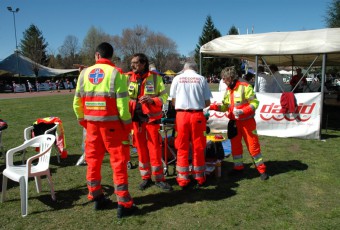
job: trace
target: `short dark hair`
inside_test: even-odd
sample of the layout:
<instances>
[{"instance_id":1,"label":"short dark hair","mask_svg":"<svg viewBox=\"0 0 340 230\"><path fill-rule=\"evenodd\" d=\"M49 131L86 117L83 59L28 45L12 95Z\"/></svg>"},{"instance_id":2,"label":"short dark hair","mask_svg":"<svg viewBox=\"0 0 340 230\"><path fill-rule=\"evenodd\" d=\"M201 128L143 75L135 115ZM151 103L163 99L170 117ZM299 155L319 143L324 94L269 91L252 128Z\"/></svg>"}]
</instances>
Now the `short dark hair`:
<instances>
[{"instance_id":1,"label":"short dark hair","mask_svg":"<svg viewBox=\"0 0 340 230\"><path fill-rule=\"evenodd\" d=\"M258 72L264 72L265 70L264 66L260 65L258 67Z\"/></svg>"},{"instance_id":2,"label":"short dark hair","mask_svg":"<svg viewBox=\"0 0 340 230\"><path fill-rule=\"evenodd\" d=\"M102 58L111 59L113 56L113 51L114 53L113 47L112 45L106 42L103 42L99 44L96 49L96 52L98 52Z\"/></svg>"},{"instance_id":3,"label":"short dark hair","mask_svg":"<svg viewBox=\"0 0 340 230\"><path fill-rule=\"evenodd\" d=\"M145 64L144 69L144 71L149 71L149 61L147 57L144 53L137 53L133 55L133 59L134 57L138 57L139 58L139 62L143 64Z\"/></svg>"},{"instance_id":4,"label":"short dark hair","mask_svg":"<svg viewBox=\"0 0 340 230\"><path fill-rule=\"evenodd\" d=\"M272 63L269 67L270 70L274 70L274 72L278 71L278 69L277 65L273 64Z\"/></svg>"}]
</instances>

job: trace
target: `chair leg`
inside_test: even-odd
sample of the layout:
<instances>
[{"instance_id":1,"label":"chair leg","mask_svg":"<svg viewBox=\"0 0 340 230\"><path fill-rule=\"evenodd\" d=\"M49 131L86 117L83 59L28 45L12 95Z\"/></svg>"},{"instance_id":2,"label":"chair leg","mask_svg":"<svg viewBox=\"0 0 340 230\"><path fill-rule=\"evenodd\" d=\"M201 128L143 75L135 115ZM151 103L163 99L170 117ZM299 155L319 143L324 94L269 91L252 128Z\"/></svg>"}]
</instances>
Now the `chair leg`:
<instances>
[{"instance_id":1,"label":"chair leg","mask_svg":"<svg viewBox=\"0 0 340 230\"><path fill-rule=\"evenodd\" d=\"M60 163L60 154L58 149L57 146L54 146L53 148L56 153L58 163Z\"/></svg>"},{"instance_id":2,"label":"chair leg","mask_svg":"<svg viewBox=\"0 0 340 230\"><path fill-rule=\"evenodd\" d=\"M7 188L7 184L8 178L4 175L3 175L2 190L1 203L3 203L6 199Z\"/></svg>"},{"instance_id":3,"label":"chair leg","mask_svg":"<svg viewBox=\"0 0 340 230\"><path fill-rule=\"evenodd\" d=\"M25 177L21 177L19 180L20 187L21 205L21 212L23 217L27 216L28 202L28 181Z\"/></svg>"},{"instance_id":4,"label":"chair leg","mask_svg":"<svg viewBox=\"0 0 340 230\"><path fill-rule=\"evenodd\" d=\"M48 182L50 186L52 200L55 201L56 199L54 188L53 181L52 183L52 178L50 172L48 172L47 177Z\"/></svg>"},{"instance_id":5,"label":"chair leg","mask_svg":"<svg viewBox=\"0 0 340 230\"><path fill-rule=\"evenodd\" d=\"M25 158L27 150L25 149L23 150L22 151L22 164L25 164L26 158Z\"/></svg>"},{"instance_id":6,"label":"chair leg","mask_svg":"<svg viewBox=\"0 0 340 230\"><path fill-rule=\"evenodd\" d=\"M35 179L35 181L37 193L40 193L41 191L41 177L40 176L36 176Z\"/></svg>"}]
</instances>

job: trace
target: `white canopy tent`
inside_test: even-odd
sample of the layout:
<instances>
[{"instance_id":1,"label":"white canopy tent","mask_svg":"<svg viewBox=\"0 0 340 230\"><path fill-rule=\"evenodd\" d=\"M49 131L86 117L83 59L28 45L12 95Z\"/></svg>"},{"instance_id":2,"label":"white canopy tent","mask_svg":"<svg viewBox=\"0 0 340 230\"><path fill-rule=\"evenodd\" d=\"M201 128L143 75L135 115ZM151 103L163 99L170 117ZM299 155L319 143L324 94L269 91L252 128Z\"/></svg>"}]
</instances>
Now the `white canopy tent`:
<instances>
[{"instance_id":1,"label":"white canopy tent","mask_svg":"<svg viewBox=\"0 0 340 230\"><path fill-rule=\"evenodd\" d=\"M51 77L66 73L72 72L79 71L78 69L56 69L47 67L34 62L30 59L24 56L19 53L14 53L1 61L0 64L0 70L1 70L15 74L20 74L21 76L32 77L36 77L34 71L33 72L33 67L37 66L39 70L38 73L38 77Z\"/></svg>"},{"instance_id":2,"label":"white canopy tent","mask_svg":"<svg viewBox=\"0 0 340 230\"><path fill-rule=\"evenodd\" d=\"M307 66L314 61L315 57L323 54L327 54L327 61L328 65L336 65L340 64L340 28L330 28L326 29L286 32L276 32L257 34L235 35L229 35L217 38L203 45L200 49L201 54L213 56L243 58L252 61L256 61L256 56L265 56L268 64L275 64L279 66L288 66L292 65ZM322 66L322 59L320 58L315 61L315 65Z\"/></svg>"},{"instance_id":3,"label":"white canopy tent","mask_svg":"<svg viewBox=\"0 0 340 230\"><path fill-rule=\"evenodd\" d=\"M309 66L308 70L313 66L322 66L321 101L323 101L323 97L326 65L340 65L340 28L328 28L326 29L286 32L275 32L258 34L236 35L229 35L217 38L203 45L200 49L200 68L202 68L202 57L223 57L245 59L250 61L254 61L257 67L260 57L266 65L275 64L278 66ZM322 112L322 102L320 106Z\"/></svg>"}]
</instances>

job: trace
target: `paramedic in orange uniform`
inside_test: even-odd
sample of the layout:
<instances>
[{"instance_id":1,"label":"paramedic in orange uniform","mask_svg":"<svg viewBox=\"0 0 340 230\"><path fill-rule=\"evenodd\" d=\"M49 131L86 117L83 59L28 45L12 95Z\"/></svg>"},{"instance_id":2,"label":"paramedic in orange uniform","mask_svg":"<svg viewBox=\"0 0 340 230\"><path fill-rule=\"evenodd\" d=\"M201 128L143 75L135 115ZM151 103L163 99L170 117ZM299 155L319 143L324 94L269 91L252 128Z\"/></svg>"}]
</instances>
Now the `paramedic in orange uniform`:
<instances>
[{"instance_id":1,"label":"paramedic in orange uniform","mask_svg":"<svg viewBox=\"0 0 340 230\"><path fill-rule=\"evenodd\" d=\"M189 159L189 155L190 143L192 147L192 169L191 173L196 182L195 188L199 188L204 184L206 179L205 174L205 159L206 137L206 119L202 109L210 105L210 99L212 96L208 83L204 77L196 73L197 67L196 63L187 62L184 66L183 73L175 77L171 85L170 92L170 96L175 107L176 111L176 127L177 135L175 141L175 146L177 150L177 162L176 166L177 176L177 182L182 188L186 188L190 182Z\"/></svg>"},{"instance_id":2,"label":"paramedic in orange uniform","mask_svg":"<svg viewBox=\"0 0 340 230\"><path fill-rule=\"evenodd\" d=\"M243 153L242 138L243 138L255 165L260 175L261 180L265 180L269 178L266 172L266 167L262 158L261 150L256 128L256 122L254 118L256 110L259 104L253 89L249 83L239 81L237 73L234 67L227 67L221 71L221 76L225 81L228 86L227 91L221 105L214 104L210 106L210 110L223 111L223 112L228 111L228 117L230 121L229 125L235 122L236 128L235 136L231 137L231 147L234 164L234 168L231 174L237 174L244 171L243 158ZM231 131L228 126L228 136L231 135Z\"/></svg>"},{"instance_id":3,"label":"paramedic in orange uniform","mask_svg":"<svg viewBox=\"0 0 340 230\"><path fill-rule=\"evenodd\" d=\"M114 190L118 201L117 217L121 218L132 214L137 208L134 204L128 190L128 184L127 163L130 159L129 142L129 133L131 129L131 116L128 105L127 78L111 61L113 54L113 48L109 43L103 42L97 46L95 54L96 64L81 71L79 78L73 103L73 108L79 122L86 130L85 153L86 161L88 166L86 176L88 191L88 199L94 201L96 210L105 209L111 202L108 198L104 196L101 184L101 166L106 151L110 156L110 162L113 172L113 176Z\"/></svg>"},{"instance_id":4,"label":"paramedic in orange uniform","mask_svg":"<svg viewBox=\"0 0 340 230\"><path fill-rule=\"evenodd\" d=\"M163 174L162 153L161 145L162 143L162 138L159 132L163 104L167 101L168 97L163 81L162 77L155 72L149 71L149 62L147 56L141 52L133 55L131 62L131 69L128 88L130 99L130 111L132 115L133 135L133 143L137 149L139 162L139 168L142 179L139 189L142 191L153 184L151 177L154 176L155 181L155 185L165 191L172 191L172 187L166 182Z\"/></svg>"}]
</instances>

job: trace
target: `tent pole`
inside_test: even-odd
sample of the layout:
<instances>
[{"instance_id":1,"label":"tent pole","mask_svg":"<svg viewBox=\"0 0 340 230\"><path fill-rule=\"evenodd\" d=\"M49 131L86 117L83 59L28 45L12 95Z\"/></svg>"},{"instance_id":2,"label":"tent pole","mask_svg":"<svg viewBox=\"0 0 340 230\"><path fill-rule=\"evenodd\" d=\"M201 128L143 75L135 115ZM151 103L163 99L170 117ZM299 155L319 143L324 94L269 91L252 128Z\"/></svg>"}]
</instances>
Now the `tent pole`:
<instances>
[{"instance_id":1,"label":"tent pole","mask_svg":"<svg viewBox=\"0 0 340 230\"><path fill-rule=\"evenodd\" d=\"M202 75L202 55L201 51L199 56L200 66L200 75Z\"/></svg>"},{"instance_id":2,"label":"tent pole","mask_svg":"<svg viewBox=\"0 0 340 230\"><path fill-rule=\"evenodd\" d=\"M256 55L255 58L256 73L255 78L255 82L254 89L255 87L255 92L258 92L259 91L258 86L258 55Z\"/></svg>"},{"instance_id":3,"label":"tent pole","mask_svg":"<svg viewBox=\"0 0 340 230\"><path fill-rule=\"evenodd\" d=\"M323 54L322 65L322 69L321 86L321 98L320 109L321 113L320 124L319 139L321 139L321 132L322 128L323 114L324 116L323 112L324 98L325 77L326 69L326 64L327 54ZM327 127L327 122L326 125Z\"/></svg>"}]
</instances>

